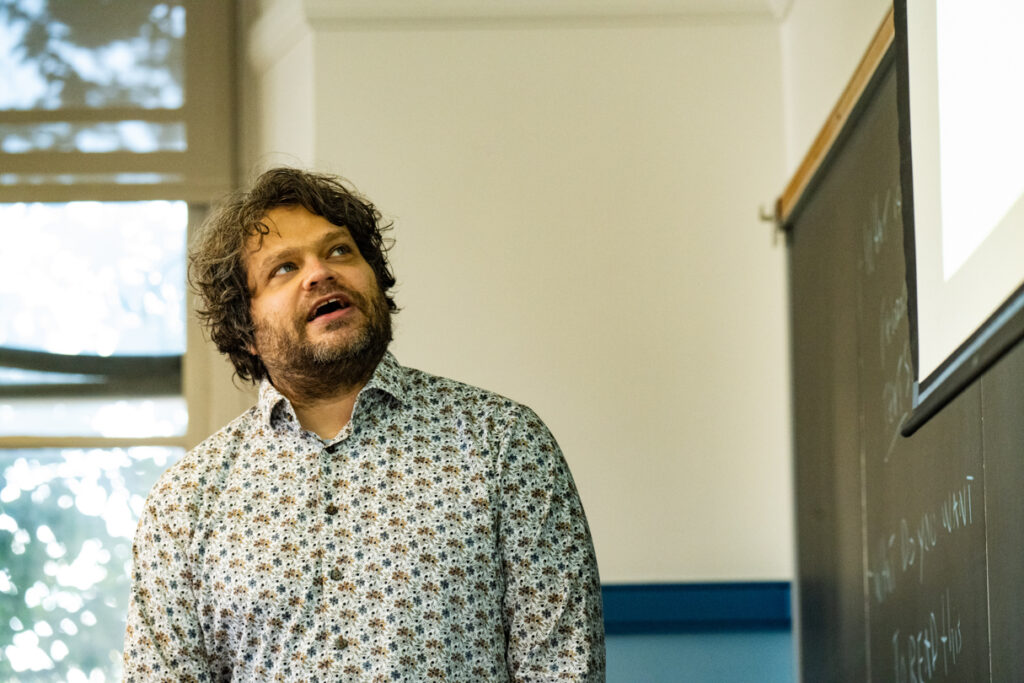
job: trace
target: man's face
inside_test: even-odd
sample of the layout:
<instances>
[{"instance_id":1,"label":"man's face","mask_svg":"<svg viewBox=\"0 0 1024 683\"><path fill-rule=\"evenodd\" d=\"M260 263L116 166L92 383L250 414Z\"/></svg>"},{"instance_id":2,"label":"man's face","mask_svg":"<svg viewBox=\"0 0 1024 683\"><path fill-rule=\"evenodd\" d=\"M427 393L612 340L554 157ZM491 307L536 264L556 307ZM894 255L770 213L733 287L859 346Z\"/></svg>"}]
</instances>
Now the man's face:
<instances>
[{"instance_id":1,"label":"man's face","mask_svg":"<svg viewBox=\"0 0 1024 683\"><path fill-rule=\"evenodd\" d=\"M266 236L250 236L245 260L255 334L254 353L261 358L276 386L284 392L312 398L328 395L340 388L338 383L352 385L369 377L391 339L390 312L370 265L365 261L349 231L296 205L269 210L264 221L270 230Z\"/></svg>"}]
</instances>

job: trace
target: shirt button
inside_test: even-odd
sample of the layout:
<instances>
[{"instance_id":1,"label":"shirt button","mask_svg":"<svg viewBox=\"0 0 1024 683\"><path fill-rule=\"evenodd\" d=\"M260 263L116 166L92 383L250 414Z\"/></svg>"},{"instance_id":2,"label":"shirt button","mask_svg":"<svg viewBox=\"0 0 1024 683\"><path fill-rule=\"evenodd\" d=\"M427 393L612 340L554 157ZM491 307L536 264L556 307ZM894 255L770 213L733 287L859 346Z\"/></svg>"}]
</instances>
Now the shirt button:
<instances>
[{"instance_id":1,"label":"shirt button","mask_svg":"<svg viewBox=\"0 0 1024 683\"><path fill-rule=\"evenodd\" d=\"M342 572L337 568L333 568L329 574L330 579L337 581L342 578Z\"/></svg>"},{"instance_id":2,"label":"shirt button","mask_svg":"<svg viewBox=\"0 0 1024 683\"><path fill-rule=\"evenodd\" d=\"M349 640L343 636L339 636L336 641L336 647L339 649L346 649L349 644Z\"/></svg>"},{"instance_id":3,"label":"shirt button","mask_svg":"<svg viewBox=\"0 0 1024 683\"><path fill-rule=\"evenodd\" d=\"M333 504L329 504L325 510L328 515L334 515L338 512L338 508L337 506Z\"/></svg>"}]
</instances>

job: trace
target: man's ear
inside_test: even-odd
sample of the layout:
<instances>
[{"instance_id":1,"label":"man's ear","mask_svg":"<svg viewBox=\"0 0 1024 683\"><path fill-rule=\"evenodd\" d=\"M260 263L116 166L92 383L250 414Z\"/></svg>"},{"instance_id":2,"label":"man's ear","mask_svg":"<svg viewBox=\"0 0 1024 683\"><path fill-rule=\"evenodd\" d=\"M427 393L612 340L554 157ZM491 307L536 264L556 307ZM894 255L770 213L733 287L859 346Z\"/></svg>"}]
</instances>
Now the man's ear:
<instances>
[{"instance_id":1,"label":"man's ear","mask_svg":"<svg viewBox=\"0 0 1024 683\"><path fill-rule=\"evenodd\" d=\"M258 351L255 344L255 333L253 329L251 329L248 335L249 339L244 343L244 348L246 352L253 356L258 357L259 355ZM249 325L252 325L251 321Z\"/></svg>"}]
</instances>

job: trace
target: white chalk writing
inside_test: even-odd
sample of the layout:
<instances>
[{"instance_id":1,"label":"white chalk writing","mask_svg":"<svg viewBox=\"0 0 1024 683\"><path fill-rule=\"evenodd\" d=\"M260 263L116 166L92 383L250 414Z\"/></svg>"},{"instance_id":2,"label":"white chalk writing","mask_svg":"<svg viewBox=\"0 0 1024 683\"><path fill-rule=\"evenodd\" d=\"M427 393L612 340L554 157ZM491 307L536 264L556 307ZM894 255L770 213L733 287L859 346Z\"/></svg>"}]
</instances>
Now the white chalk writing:
<instances>
[{"instance_id":1,"label":"white chalk writing","mask_svg":"<svg viewBox=\"0 0 1024 683\"><path fill-rule=\"evenodd\" d=\"M907 291L905 281L900 292L895 298L888 300L883 299L880 304L880 355L883 366L885 365L887 350L900 328L900 324L907 317Z\"/></svg>"},{"instance_id":2,"label":"white chalk writing","mask_svg":"<svg viewBox=\"0 0 1024 683\"><path fill-rule=\"evenodd\" d=\"M937 675L946 676L957 663L963 651L964 641L959 613L951 604L950 593L948 589L940 596L938 612L932 611L920 628L905 635L897 629L891 637L895 678L898 683L923 683L933 680Z\"/></svg>"},{"instance_id":3,"label":"white chalk writing","mask_svg":"<svg viewBox=\"0 0 1024 683\"><path fill-rule=\"evenodd\" d=\"M894 189L887 189L882 197L875 195L871 201L871 214L865 226L863 237L863 265L867 273L874 273L876 262L893 224L899 224L901 220L901 198L897 187L894 197Z\"/></svg>"},{"instance_id":4,"label":"white chalk writing","mask_svg":"<svg viewBox=\"0 0 1024 683\"><path fill-rule=\"evenodd\" d=\"M891 379L883 384L882 405L887 433L889 437L883 456L883 462L889 462L896 445L901 437L901 430L904 419L910 412L911 396L911 389L913 382L913 371L909 339L905 338L904 343L896 362L895 371Z\"/></svg>"},{"instance_id":5,"label":"white chalk writing","mask_svg":"<svg viewBox=\"0 0 1024 683\"><path fill-rule=\"evenodd\" d=\"M918 583L923 583L925 578L925 557L937 547L945 529L945 537L973 524L972 476L968 476L962 486L946 494L935 510L926 511L911 522L904 518L900 519L894 531L889 531L880 536L868 575L873 595L880 605L897 589L897 574L902 574L913 568L917 568Z\"/></svg>"}]
</instances>

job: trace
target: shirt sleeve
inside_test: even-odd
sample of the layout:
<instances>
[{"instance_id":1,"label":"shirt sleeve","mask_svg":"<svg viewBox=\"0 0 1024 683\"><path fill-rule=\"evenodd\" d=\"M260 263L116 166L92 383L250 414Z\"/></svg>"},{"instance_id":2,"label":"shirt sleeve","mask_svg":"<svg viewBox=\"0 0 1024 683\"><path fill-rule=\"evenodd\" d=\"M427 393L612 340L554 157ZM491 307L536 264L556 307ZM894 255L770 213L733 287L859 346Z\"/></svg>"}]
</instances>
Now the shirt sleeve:
<instances>
[{"instance_id":1,"label":"shirt sleeve","mask_svg":"<svg viewBox=\"0 0 1024 683\"><path fill-rule=\"evenodd\" d=\"M522 407L503 446L499 532L505 575L504 615L509 673L514 681L575 681L600 682L605 680L605 647L600 582L591 535L575 485L560 449L547 428L533 412Z\"/></svg>"},{"instance_id":2,"label":"shirt sleeve","mask_svg":"<svg viewBox=\"0 0 1024 683\"><path fill-rule=\"evenodd\" d=\"M124 682L129 683L206 683L213 681L205 655L194 593L194 584L197 578L192 572L187 550L191 536L191 527L182 500L174 496L173 479L165 477L151 492L141 516L134 541L131 589L123 652Z\"/></svg>"}]
</instances>

